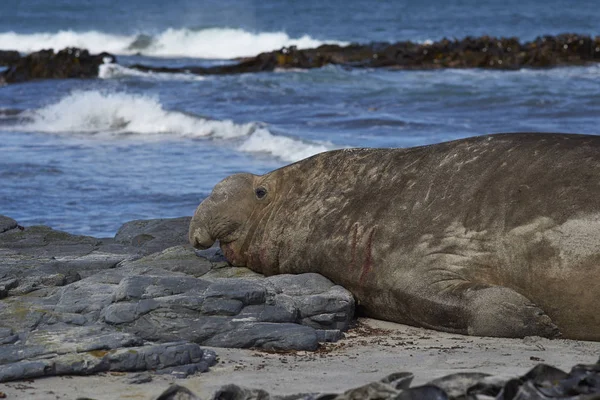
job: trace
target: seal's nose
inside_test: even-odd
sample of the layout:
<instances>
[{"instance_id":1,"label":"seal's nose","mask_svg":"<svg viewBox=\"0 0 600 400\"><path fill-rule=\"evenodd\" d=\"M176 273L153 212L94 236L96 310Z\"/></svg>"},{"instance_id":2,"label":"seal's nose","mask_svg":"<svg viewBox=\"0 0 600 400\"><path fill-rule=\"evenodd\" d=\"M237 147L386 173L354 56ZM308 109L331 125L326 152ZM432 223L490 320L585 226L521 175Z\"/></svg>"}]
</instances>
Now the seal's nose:
<instances>
[{"instance_id":1,"label":"seal's nose","mask_svg":"<svg viewBox=\"0 0 600 400\"><path fill-rule=\"evenodd\" d=\"M215 240L204 230L200 228L193 228L193 226L190 230L189 239L190 243L194 248L201 249L205 249L209 248L214 244Z\"/></svg>"},{"instance_id":2,"label":"seal's nose","mask_svg":"<svg viewBox=\"0 0 600 400\"><path fill-rule=\"evenodd\" d=\"M197 238L192 238L190 241L191 245L195 248L199 248L201 249L202 245L201 247L200 243Z\"/></svg>"}]
</instances>

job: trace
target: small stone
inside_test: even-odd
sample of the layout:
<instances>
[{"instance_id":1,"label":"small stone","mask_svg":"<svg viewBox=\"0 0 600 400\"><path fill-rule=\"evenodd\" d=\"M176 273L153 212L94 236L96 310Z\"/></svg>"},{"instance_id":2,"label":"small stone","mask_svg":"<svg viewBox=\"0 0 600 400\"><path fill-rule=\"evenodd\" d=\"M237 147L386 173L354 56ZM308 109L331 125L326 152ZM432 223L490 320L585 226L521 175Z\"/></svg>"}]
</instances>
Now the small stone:
<instances>
[{"instance_id":1,"label":"small stone","mask_svg":"<svg viewBox=\"0 0 600 400\"><path fill-rule=\"evenodd\" d=\"M344 334L342 331L338 330L328 330L316 329L315 331L317 335L317 340L320 342L336 342L344 338Z\"/></svg>"},{"instance_id":2,"label":"small stone","mask_svg":"<svg viewBox=\"0 0 600 400\"><path fill-rule=\"evenodd\" d=\"M451 397L460 397L467 392L470 387L474 386L485 378L490 376L490 374L474 372L462 372L445 376L428 382L427 385L432 385L441 388Z\"/></svg>"},{"instance_id":3,"label":"small stone","mask_svg":"<svg viewBox=\"0 0 600 400\"><path fill-rule=\"evenodd\" d=\"M157 400L199 400L201 399L188 389L182 386L176 385L172 385L155 399Z\"/></svg>"},{"instance_id":4,"label":"small stone","mask_svg":"<svg viewBox=\"0 0 600 400\"><path fill-rule=\"evenodd\" d=\"M204 364L187 364L185 365L178 366L167 368L161 369L156 371L157 374L164 375L170 375L174 377L179 379L183 379L195 374L198 372L204 372L208 370L207 366Z\"/></svg>"},{"instance_id":5,"label":"small stone","mask_svg":"<svg viewBox=\"0 0 600 400\"><path fill-rule=\"evenodd\" d=\"M14 219L1 215L0 216L0 233L6 232L6 231L17 228L17 223Z\"/></svg>"},{"instance_id":6,"label":"small stone","mask_svg":"<svg viewBox=\"0 0 600 400\"><path fill-rule=\"evenodd\" d=\"M127 381L130 384L140 384L147 383L152 381L152 375L148 372L144 372L142 373L136 374L128 378Z\"/></svg>"},{"instance_id":7,"label":"small stone","mask_svg":"<svg viewBox=\"0 0 600 400\"><path fill-rule=\"evenodd\" d=\"M245 388L234 384L230 384L220 388L217 392L213 395L212 400L266 400L270 399L269 393L261 389L251 389Z\"/></svg>"}]
</instances>

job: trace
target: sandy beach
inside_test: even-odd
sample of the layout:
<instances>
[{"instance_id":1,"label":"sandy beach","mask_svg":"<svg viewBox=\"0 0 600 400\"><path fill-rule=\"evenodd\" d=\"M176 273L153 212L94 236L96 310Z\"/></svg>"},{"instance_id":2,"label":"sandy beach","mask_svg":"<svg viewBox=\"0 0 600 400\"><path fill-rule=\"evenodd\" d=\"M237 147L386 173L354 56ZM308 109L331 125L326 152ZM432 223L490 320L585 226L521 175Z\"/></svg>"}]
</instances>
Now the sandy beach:
<instances>
[{"instance_id":1,"label":"sandy beach","mask_svg":"<svg viewBox=\"0 0 600 400\"><path fill-rule=\"evenodd\" d=\"M2 384L0 390L9 399L74 399L82 397L100 400L127 399L154 399L172 384L185 386L202 398L209 398L220 386L231 383L252 388L262 388L275 395L315 392L341 392L382 378L394 372L408 371L415 374L414 386L438 377L457 372L475 371L504 376L518 376L539 363L546 363L567 371L575 364L596 362L600 354L600 343L558 339L551 340L537 337L520 339L483 338L444 333L371 319L360 319L358 326L347 333L346 338L336 343L323 345L317 352L300 351L281 354L242 349L211 348L219 355L219 362L207 372L185 379L154 375L151 382L133 385L128 381L136 374L112 373L81 377L65 376Z\"/></svg>"}]
</instances>

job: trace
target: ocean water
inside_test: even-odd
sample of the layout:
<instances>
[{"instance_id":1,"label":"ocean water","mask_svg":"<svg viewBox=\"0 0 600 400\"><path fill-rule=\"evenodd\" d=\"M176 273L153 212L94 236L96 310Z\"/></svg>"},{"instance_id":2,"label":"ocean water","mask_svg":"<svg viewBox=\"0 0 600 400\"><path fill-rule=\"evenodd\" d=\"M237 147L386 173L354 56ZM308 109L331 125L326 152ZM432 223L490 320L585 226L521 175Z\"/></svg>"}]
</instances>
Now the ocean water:
<instances>
[{"instance_id":1,"label":"ocean water","mask_svg":"<svg viewBox=\"0 0 600 400\"><path fill-rule=\"evenodd\" d=\"M252 1L242 0L196 1L189 0L155 1L3 0L0 4L0 49L29 52L45 48L84 47L94 52L108 51L118 55L120 66L103 65L98 79L38 81L0 87L0 214L10 215L24 225L43 224L83 235L112 236L121 224L131 219L188 216L219 180L232 173L246 171L260 174L319 152L343 147L406 147L495 132L523 131L600 133L600 66L510 71L462 70L419 71L356 70L330 66L321 69L210 77L143 73L126 68L133 63L170 66L214 64L287 46L312 47L325 43L339 43L406 40L421 41L477 35L514 36L527 41L539 35L566 33L598 34L600 11L596 1L521 0L493 1L476 0L384 1Z\"/></svg>"}]
</instances>

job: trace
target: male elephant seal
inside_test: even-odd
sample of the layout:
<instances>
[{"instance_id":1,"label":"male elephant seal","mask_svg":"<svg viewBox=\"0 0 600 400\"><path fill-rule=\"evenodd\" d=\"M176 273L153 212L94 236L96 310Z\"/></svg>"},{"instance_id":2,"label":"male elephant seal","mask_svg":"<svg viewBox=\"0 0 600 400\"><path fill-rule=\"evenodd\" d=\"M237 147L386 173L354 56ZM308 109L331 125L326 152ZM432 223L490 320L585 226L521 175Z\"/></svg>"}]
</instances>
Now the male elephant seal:
<instances>
[{"instance_id":1,"label":"male elephant seal","mask_svg":"<svg viewBox=\"0 0 600 400\"><path fill-rule=\"evenodd\" d=\"M226 257L233 265L246 266L265 275L316 272L349 289L370 317L457 333L485 336L521 337L529 335L554 336L560 332L566 338L600 341L600 136L525 133L491 135L408 149L351 149L325 152L262 175L234 174L216 185L210 196L198 206L190 226L189 240L197 248L207 248L218 239Z\"/></svg>"}]
</instances>

